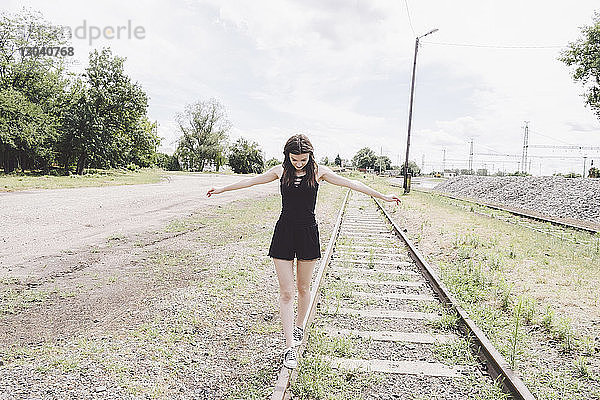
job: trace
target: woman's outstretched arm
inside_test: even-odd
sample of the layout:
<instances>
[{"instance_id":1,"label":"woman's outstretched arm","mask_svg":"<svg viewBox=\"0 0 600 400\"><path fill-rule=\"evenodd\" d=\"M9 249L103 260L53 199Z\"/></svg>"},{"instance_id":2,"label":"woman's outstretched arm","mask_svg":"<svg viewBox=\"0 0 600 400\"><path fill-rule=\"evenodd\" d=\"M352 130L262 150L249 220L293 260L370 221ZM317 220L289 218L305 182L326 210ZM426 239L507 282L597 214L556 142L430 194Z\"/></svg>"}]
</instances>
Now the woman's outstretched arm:
<instances>
[{"instance_id":1,"label":"woman's outstretched arm","mask_svg":"<svg viewBox=\"0 0 600 400\"><path fill-rule=\"evenodd\" d=\"M259 184L269 183L279 178L275 171L280 166L275 166L263 173L254 177L248 178L243 179L239 181L223 187L212 187L208 190L207 195L209 197L213 194L217 194L222 193L226 191L230 191L250 187Z\"/></svg>"},{"instance_id":2,"label":"woman's outstretched arm","mask_svg":"<svg viewBox=\"0 0 600 400\"><path fill-rule=\"evenodd\" d=\"M399 205L400 199L397 195L393 194L386 195L379 192L369 187L361 182L357 180L352 180L341 176L332 171L329 167L323 166L318 166L325 171L322 175L322 179L328 182L339 186L343 186L366 194L375 197L379 198L385 201L391 202L395 201Z\"/></svg>"}]
</instances>

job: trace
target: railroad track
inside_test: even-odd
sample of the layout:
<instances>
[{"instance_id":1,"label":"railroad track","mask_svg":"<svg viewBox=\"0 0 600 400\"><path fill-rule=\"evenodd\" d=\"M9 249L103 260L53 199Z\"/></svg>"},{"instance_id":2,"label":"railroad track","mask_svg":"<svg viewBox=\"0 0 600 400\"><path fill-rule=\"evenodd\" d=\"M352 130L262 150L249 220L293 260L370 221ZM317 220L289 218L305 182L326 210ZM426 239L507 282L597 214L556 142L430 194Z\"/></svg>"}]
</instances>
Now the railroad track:
<instances>
[{"instance_id":1,"label":"railroad track","mask_svg":"<svg viewBox=\"0 0 600 400\"><path fill-rule=\"evenodd\" d=\"M579 231L590 234L589 240L583 240L597 247L600 243L600 231L595 223L583 222L568 222L564 219L551 217L533 213L520 209L515 209L477 200L435 191L431 189L419 188L414 188L411 190L435 195L452 200L457 201L452 204L465 209L471 209L471 206L466 206L462 203L467 203L478 206L473 212L490 217L500 219L513 224L520 225L533 230L545 233L558 238L575 243L581 242L572 232ZM391 186L398 187L403 186L395 183L390 183Z\"/></svg>"},{"instance_id":2,"label":"railroad track","mask_svg":"<svg viewBox=\"0 0 600 400\"><path fill-rule=\"evenodd\" d=\"M447 199L449 203L457 207L467 210L476 214L496 219L549 235L560 240L576 244L584 244L592 247L595 249L600 249L600 231L594 229L588 226L571 224L552 219L513 210L486 203L442 193L427 190L417 189L417 191L434 194L443 198Z\"/></svg>"},{"instance_id":3,"label":"railroad track","mask_svg":"<svg viewBox=\"0 0 600 400\"><path fill-rule=\"evenodd\" d=\"M306 335L299 351L301 357L318 356L337 370L346 370L353 374L360 373L375 378L361 391L367 399L472 399L480 388L494 386L494 379L499 378L503 391L515 399L534 399L521 380L508 368L507 364L481 331L455 302L431 268L380 204L367 196L349 191L338 216L334 230L312 285L309 311L304 322ZM271 399L276 400L292 398L290 383L296 379L304 363L300 362L297 370L281 369ZM457 349L465 353L456 355ZM453 353L449 359L445 353Z\"/></svg>"}]
</instances>

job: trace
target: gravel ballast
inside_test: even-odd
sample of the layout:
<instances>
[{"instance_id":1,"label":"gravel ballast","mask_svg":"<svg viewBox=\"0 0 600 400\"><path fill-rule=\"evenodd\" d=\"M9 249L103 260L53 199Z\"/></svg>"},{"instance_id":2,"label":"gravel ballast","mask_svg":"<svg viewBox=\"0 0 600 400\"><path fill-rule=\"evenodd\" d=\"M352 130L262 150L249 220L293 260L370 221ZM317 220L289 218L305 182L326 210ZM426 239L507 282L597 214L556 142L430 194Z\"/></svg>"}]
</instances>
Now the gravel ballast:
<instances>
[{"instance_id":1,"label":"gravel ballast","mask_svg":"<svg viewBox=\"0 0 600 400\"><path fill-rule=\"evenodd\" d=\"M567 178L554 176L550 177L516 177L457 176L439 184L433 189L434 191L520 209L558 218L566 218L600 224L600 179Z\"/></svg>"}]
</instances>

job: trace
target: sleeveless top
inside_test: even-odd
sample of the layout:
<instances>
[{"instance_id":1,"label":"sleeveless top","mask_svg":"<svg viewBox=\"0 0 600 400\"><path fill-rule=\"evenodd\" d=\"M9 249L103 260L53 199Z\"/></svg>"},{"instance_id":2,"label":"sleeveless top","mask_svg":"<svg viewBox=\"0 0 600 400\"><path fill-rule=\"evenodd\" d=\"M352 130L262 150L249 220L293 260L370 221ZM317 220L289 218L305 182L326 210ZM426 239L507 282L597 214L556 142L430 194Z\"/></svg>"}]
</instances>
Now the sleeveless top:
<instances>
[{"instance_id":1,"label":"sleeveless top","mask_svg":"<svg viewBox=\"0 0 600 400\"><path fill-rule=\"evenodd\" d=\"M280 190L282 198L282 211L279 219L294 224L295 226L304 227L311 226L316 224L315 213L314 214L319 183L316 181L316 185L313 189L308 185L307 178L307 174L300 177L296 176L294 181L289 185L283 185L283 176L280 180Z\"/></svg>"}]
</instances>

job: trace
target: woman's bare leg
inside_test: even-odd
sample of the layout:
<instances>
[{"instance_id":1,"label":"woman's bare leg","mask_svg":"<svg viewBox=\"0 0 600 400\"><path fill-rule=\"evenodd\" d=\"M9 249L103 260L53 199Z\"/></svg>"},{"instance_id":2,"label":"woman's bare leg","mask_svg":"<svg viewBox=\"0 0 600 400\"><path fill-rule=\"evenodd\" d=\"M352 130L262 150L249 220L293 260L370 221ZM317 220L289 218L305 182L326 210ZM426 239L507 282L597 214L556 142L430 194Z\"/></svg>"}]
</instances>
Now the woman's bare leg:
<instances>
[{"instance_id":1,"label":"woman's bare leg","mask_svg":"<svg viewBox=\"0 0 600 400\"><path fill-rule=\"evenodd\" d=\"M298 313L296 325L302 327L305 316L308 310L310 299L310 284L317 258L312 260L297 260L297 278L298 300Z\"/></svg>"},{"instance_id":2,"label":"woman's bare leg","mask_svg":"<svg viewBox=\"0 0 600 400\"><path fill-rule=\"evenodd\" d=\"M280 313L286 345L286 347L292 347L292 336L294 313L293 305L295 292L294 283L293 260L286 260L273 258L279 283L280 297Z\"/></svg>"}]
</instances>

